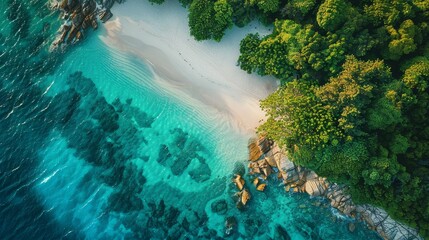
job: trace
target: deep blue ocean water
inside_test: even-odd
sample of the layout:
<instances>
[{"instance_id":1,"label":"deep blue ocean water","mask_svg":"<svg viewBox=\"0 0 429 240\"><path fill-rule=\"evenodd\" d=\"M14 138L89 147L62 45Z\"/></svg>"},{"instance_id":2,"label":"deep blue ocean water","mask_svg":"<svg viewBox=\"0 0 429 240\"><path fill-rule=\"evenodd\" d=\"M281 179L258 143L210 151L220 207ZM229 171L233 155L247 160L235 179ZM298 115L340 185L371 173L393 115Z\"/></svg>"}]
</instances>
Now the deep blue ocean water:
<instances>
[{"instance_id":1,"label":"deep blue ocean water","mask_svg":"<svg viewBox=\"0 0 429 240\"><path fill-rule=\"evenodd\" d=\"M63 53L47 51L58 27L57 14L51 12L45 7L46 0L3 0L0 6L0 239L210 239L221 238L240 239L280 239L285 230L292 239L377 239L376 235L360 223L356 223L356 231L350 232L347 227L352 220L341 217L321 199L310 199L306 194L287 194L275 179L271 179L265 192L256 192L251 186L252 199L243 211L236 210L233 197L235 188L231 182L233 170L246 164L248 136L239 133L225 122L220 122L204 109L175 97L156 83L151 69L137 58L110 49L100 40L103 30L90 34L84 43L74 46ZM225 217L234 216L237 220L237 230L230 236L225 235ZM212 204L226 201L227 213L214 213Z\"/></svg>"}]
</instances>

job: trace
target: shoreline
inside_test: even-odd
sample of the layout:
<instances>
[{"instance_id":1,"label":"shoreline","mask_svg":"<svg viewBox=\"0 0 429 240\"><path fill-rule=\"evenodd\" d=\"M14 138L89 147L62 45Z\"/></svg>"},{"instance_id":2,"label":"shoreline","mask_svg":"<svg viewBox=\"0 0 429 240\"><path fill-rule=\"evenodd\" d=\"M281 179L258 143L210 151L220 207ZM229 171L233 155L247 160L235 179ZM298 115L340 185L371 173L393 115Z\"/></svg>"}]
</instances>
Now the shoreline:
<instances>
[{"instance_id":1,"label":"shoreline","mask_svg":"<svg viewBox=\"0 0 429 240\"><path fill-rule=\"evenodd\" d=\"M167 2L160 6L131 0L125 4L115 5L112 9L114 17L104 25L107 31L106 36L101 36L102 41L109 47L135 55L151 65L158 85L164 90L179 98L199 104L203 107L211 108L215 114L227 121L240 132L253 135L256 128L266 116L259 106L259 101L267 96L277 88L277 81L273 78L256 76L256 74L248 74L236 65L239 54L239 45L242 38L248 33L258 32L263 35L269 33L269 28L255 22L244 28L235 27L227 32L223 40L219 43L212 41L197 42L190 36L187 22L186 9L176 2Z\"/></svg>"}]
</instances>

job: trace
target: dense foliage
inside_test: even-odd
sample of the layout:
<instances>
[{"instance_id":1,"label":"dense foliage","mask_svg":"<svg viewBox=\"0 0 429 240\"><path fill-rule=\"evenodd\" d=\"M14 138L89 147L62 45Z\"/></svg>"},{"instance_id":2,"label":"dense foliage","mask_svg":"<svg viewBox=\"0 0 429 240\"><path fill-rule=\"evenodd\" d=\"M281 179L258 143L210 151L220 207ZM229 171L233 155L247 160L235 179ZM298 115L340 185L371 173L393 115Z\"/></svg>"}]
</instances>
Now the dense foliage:
<instances>
[{"instance_id":1,"label":"dense foliage","mask_svg":"<svg viewBox=\"0 0 429 240\"><path fill-rule=\"evenodd\" d=\"M239 64L244 71L278 77L282 82L282 87L261 103L269 119L258 129L285 147L293 161L335 181L349 185L355 202L370 203L384 208L395 218L417 228L422 236L429 237L429 123L427 119L429 108L429 43L425 40L429 39L429 0L368 0L364 1L340 0L179 0L182 4L189 7L189 24L192 34L197 40L212 39L219 41L226 30L233 24L243 26L255 19L274 26L272 34L265 36L251 34L241 41Z\"/></svg>"},{"instance_id":2,"label":"dense foliage","mask_svg":"<svg viewBox=\"0 0 429 240\"><path fill-rule=\"evenodd\" d=\"M376 0L363 3L349 2L342 0L326 0L313 6L314 15L305 17L294 14L275 21L273 33L268 36L248 35L241 43L240 67L249 72L256 72L262 75L272 75L282 80L283 86L261 103L261 107L267 112L268 120L259 129L288 149L290 157L297 163L310 168L334 181L348 185L355 201L380 206L387 210L393 217L419 229L421 236L429 237L429 122L427 118L429 107L429 44L423 40L428 39L429 1L388 1Z\"/></svg>"}]
</instances>

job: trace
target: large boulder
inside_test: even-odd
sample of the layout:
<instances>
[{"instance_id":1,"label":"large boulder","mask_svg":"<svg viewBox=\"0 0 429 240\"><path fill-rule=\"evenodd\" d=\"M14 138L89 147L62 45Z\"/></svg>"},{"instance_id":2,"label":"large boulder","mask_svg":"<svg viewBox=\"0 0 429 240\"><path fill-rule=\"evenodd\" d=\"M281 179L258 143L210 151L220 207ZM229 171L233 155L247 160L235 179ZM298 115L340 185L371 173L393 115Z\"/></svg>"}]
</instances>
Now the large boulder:
<instances>
[{"instance_id":1,"label":"large boulder","mask_svg":"<svg viewBox=\"0 0 429 240\"><path fill-rule=\"evenodd\" d=\"M233 172L233 174L236 174L242 176L246 173L245 165L241 162L235 162Z\"/></svg>"},{"instance_id":2,"label":"large boulder","mask_svg":"<svg viewBox=\"0 0 429 240\"><path fill-rule=\"evenodd\" d=\"M260 183L257 187L257 190L260 191L264 191L264 190L266 186L265 182L264 184L263 182L261 185Z\"/></svg>"},{"instance_id":3,"label":"large boulder","mask_svg":"<svg viewBox=\"0 0 429 240\"><path fill-rule=\"evenodd\" d=\"M285 183L290 183L297 182L299 179L299 169L290 161L286 161L284 165L284 172L285 170L284 179Z\"/></svg>"},{"instance_id":4,"label":"large boulder","mask_svg":"<svg viewBox=\"0 0 429 240\"><path fill-rule=\"evenodd\" d=\"M260 159L263 154L265 154L269 152L273 143L272 141L260 135L258 139L253 138L249 140L248 148L249 150L249 160L251 161L255 161Z\"/></svg>"},{"instance_id":5,"label":"large boulder","mask_svg":"<svg viewBox=\"0 0 429 240\"><path fill-rule=\"evenodd\" d=\"M239 175L236 175L234 179L233 180L234 183L237 187L239 191L243 190L245 182L243 178Z\"/></svg>"},{"instance_id":6,"label":"large boulder","mask_svg":"<svg viewBox=\"0 0 429 240\"><path fill-rule=\"evenodd\" d=\"M257 143L257 140L255 139L251 139L249 142L248 146L249 152L249 160L251 161L255 161L259 159L262 155L263 154Z\"/></svg>"},{"instance_id":7,"label":"large boulder","mask_svg":"<svg viewBox=\"0 0 429 240\"><path fill-rule=\"evenodd\" d=\"M325 194L326 190L325 186L317 179L312 179L314 180L307 180L305 184L305 190L309 195L314 196L321 196Z\"/></svg>"},{"instance_id":8,"label":"large boulder","mask_svg":"<svg viewBox=\"0 0 429 240\"><path fill-rule=\"evenodd\" d=\"M247 189L243 189L243 191L241 193L241 203L244 205L248 204L247 203L249 199L250 201L251 196L248 190Z\"/></svg>"}]
</instances>

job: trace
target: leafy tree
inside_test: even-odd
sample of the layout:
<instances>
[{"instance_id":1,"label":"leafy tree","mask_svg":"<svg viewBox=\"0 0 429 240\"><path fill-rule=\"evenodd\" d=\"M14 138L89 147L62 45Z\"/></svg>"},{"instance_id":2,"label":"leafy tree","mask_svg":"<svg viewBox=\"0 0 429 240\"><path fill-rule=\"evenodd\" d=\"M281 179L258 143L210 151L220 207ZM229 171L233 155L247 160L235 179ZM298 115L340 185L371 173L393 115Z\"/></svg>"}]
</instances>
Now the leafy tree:
<instances>
[{"instance_id":1,"label":"leafy tree","mask_svg":"<svg viewBox=\"0 0 429 240\"><path fill-rule=\"evenodd\" d=\"M286 42L290 39L295 37L290 33L297 32L300 25L294 24L290 21L286 23L292 23L290 26L290 32L280 32L278 35L276 31L273 35L260 40L257 35L249 35L241 42L240 47L242 51L242 56L240 56L238 61L244 70L249 71L249 70L258 72L261 75L272 75L282 79L288 79L293 76L294 72L293 62L288 57L292 47L288 49ZM276 23L276 29L282 24ZM257 44L259 44L254 48L250 48Z\"/></svg>"},{"instance_id":2,"label":"leafy tree","mask_svg":"<svg viewBox=\"0 0 429 240\"><path fill-rule=\"evenodd\" d=\"M403 77L403 81L406 86L411 90L417 92L423 93L424 92L428 89L429 79L429 58L427 57L417 57L411 61L406 69Z\"/></svg>"},{"instance_id":3,"label":"leafy tree","mask_svg":"<svg viewBox=\"0 0 429 240\"><path fill-rule=\"evenodd\" d=\"M392 126L400 123L402 119L401 113L399 109L394 105L394 103L386 98L380 98L373 107L368 110L368 128L372 130L382 130Z\"/></svg>"},{"instance_id":4,"label":"leafy tree","mask_svg":"<svg viewBox=\"0 0 429 240\"><path fill-rule=\"evenodd\" d=\"M265 100L261 102L262 109L266 111L269 118L259 129L259 131L266 133L278 142L289 147L292 151L295 146L305 146L314 149L331 144L336 144L344 136L334 124L334 117L330 109L321 104L314 92L315 88L304 81L299 81L295 80L286 84L287 85L272 94Z\"/></svg>"},{"instance_id":5,"label":"leafy tree","mask_svg":"<svg viewBox=\"0 0 429 240\"><path fill-rule=\"evenodd\" d=\"M338 126L342 129L349 139L353 139L353 137L366 135L363 128L367 121L363 117L373 101L377 96L377 86L391 81L391 76L390 69L384 65L383 61L370 61L364 62L350 56L346 60L343 66L343 71L336 77L330 79L328 83L321 87L318 91L318 96L332 108L334 115L338 121Z\"/></svg>"},{"instance_id":6,"label":"leafy tree","mask_svg":"<svg viewBox=\"0 0 429 240\"><path fill-rule=\"evenodd\" d=\"M316 17L318 25L323 29L329 31L334 31L344 23L347 18L347 12L348 8L346 0L325 0L319 7Z\"/></svg>"},{"instance_id":7,"label":"leafy tree","mask_svg":"<svg viewBox=\"0 0 429 240\"><path fill-rule=\"evenodd\" d=\"M214 6L213 2L209 0L193 0L189 8L189 14L188 16L189 20L189 24L191 35L197 40L204 40L209 39L212 37L213 19L215 13L213 8Z\"/></svg>"},{"instance_id":8,"label":"leafy tree","mask_svg":"<svg viewBox=\"0 0 429 240\"><path fill-rule=\"evenodd\" d=\"M395 26L399 23L401 19L407 18L411 18L414 14L413 6L410 1L394 0L372 0L370 4L364 6L365 15L371 20L374 26L389 25Z\"/></svg>"},{"instance_id":9,"label":"leafy tree","mask_svg":"<svg viewBox=\"0 0 429 240\"><path fill-rule=\"evenodd\" d=\"M259 9L261 9L264 13L268 13L269 12L273 13L279 10L279 4L280 4L279 0L249 0L249 3L252 5L257 5Z\"/></svg>"},{"instance_id":10,"label":"leafy tree","mask_svg":"<svg viewBox=\"0 0 429 240\"><path fill-rule=\"evenodd\" d=\"M369 158L369 153L364 142L359 142L350 142L342 144L329 146L315 153L317 161L312 167L311 163L309 166L323 176L327 176L334 181L351 184L354 184L360 181L362 171L364 170Z\"/></svg>"},{"instance_id":11,"label":"leafy tree","mask_svg":"<svg viewBox=\"0 0 429 240\"><path fill-rule=\"evenodd\" d=\"M232 18L233 10L231 6L228 4L227 0L219 0L215 2L214 7L215 14L214 16L215 24L213 32L213 37L216 41L220 41L222 38L224 34L225 29L229 28L233 25Z\"/></svg>"},{"instance_id":12,"label":"leafy tree","mask_svg":"<svg viewBox=\"0 0 429 240\"><path fill-rule=\"evenodd\" d=\"M192 2L192 0L179 0L179 1L182 5L184 7L188 7Z\"/></svg>"},{"instance_id":13,"label":"leafy tree","mask_svg":"<svg viewBox=\"0 0 429 240\"><path fill-rule=\"evenodd\" d=\"M233 21L237 26L242 27L243 27L250 22L256 18L257 14L257 10L254 5L247 1L239 0L229 0L228 2L231 6L233 9L233 13L232 17Z\"/></svg>"},{"instance_id":14,"label":"leafy tree","mask_svg":"<svg viewBox=\"0 0 429 240\"><path fill-rule=\"evenodd\" d=\"M241 53L239 57L238 62L240 65L241 69L242 69L249 73L249 74L257 70L260 75L265 75L263 71L259 72L258 69L259 65L257 56L256 52L261 42L261 40L258 34L249 34L241 41L240 46L240 53Z\"/></svg>"},{"instance_id":15,"label":"leafy tree","mask_svg":"<svg viewBox=\"0 0 429 240\"><path fill-rule=\"evenodd\" d=\"M388 45L385 55L386 59L398 60L402 56L410 53L416 50L418 45L416 45L421 43L421 35L419 27L415 25L412 20L408 19L408 20L403 21L398 30L395 30L393 26L387 26L386 28L391 38L392 39Z\"/></svg>"},{"instance_id":16,"label":"leafy tree","mask_svg":"<svg viewBox=\"0 0 429 240\"><path fill-rule=\"evenodd\" d=\"M233 11L231 7L226 0L219 0L213 3L212 1L208 0L194 0L190 6L189 11L189 24L191 33L195 38L197 40L202 40L213 39L219 42L223 36L226 29L232 26L232 15Z\"/></svg>"},{"instance_id":17,"label":"leafy tree","mask_svg":"<svg viewBox=\"0 0 429 240\"><path fill-rule=\"evenodd\" d=\"M297 20L301 20L316 7L316 0L290 0L281 11L283 16L284 16L289 19Z\"/></svg>"}]
</instances>

